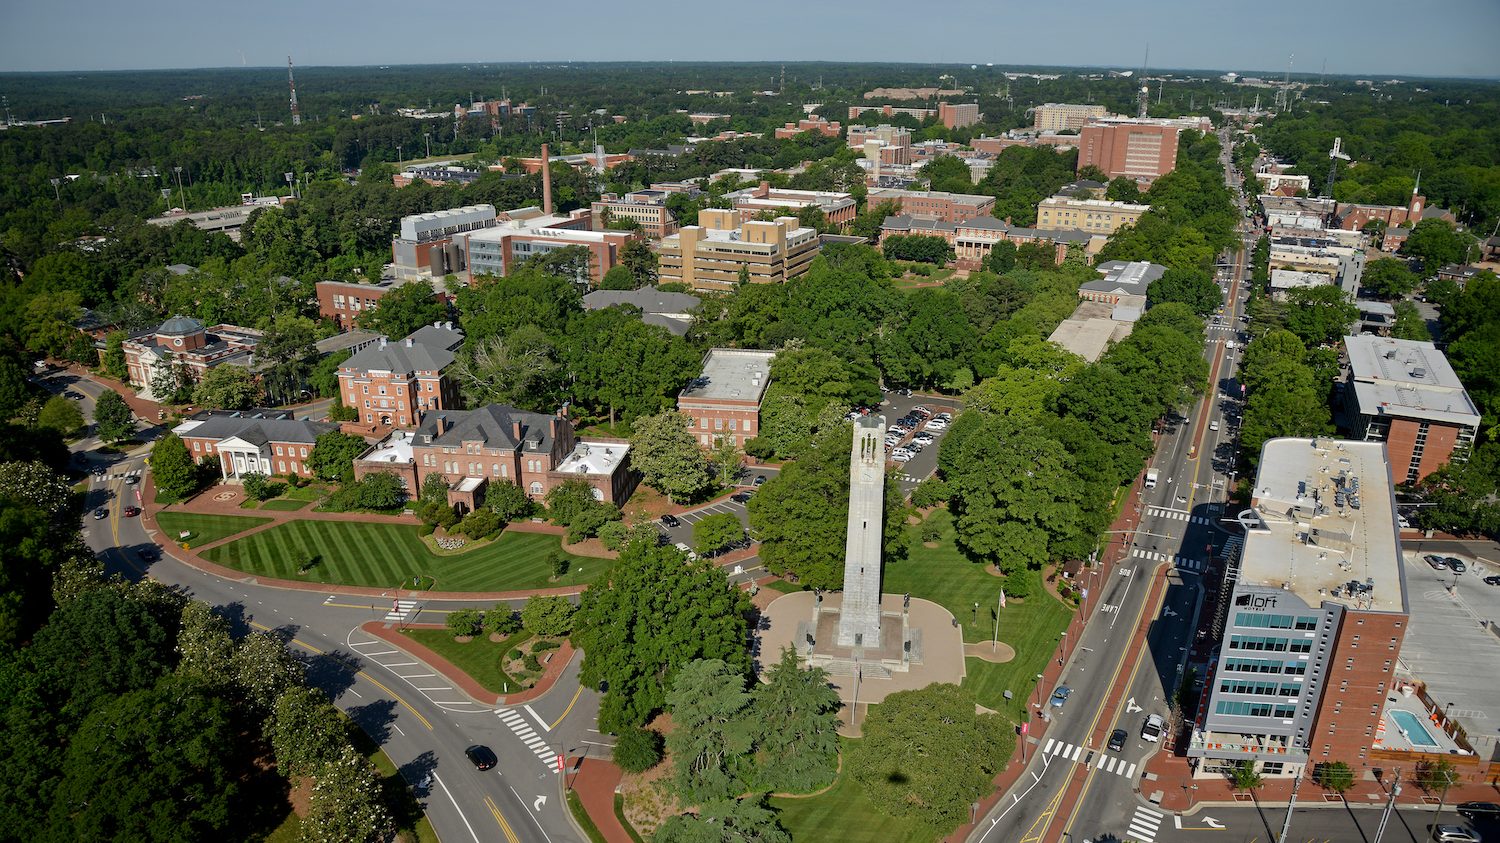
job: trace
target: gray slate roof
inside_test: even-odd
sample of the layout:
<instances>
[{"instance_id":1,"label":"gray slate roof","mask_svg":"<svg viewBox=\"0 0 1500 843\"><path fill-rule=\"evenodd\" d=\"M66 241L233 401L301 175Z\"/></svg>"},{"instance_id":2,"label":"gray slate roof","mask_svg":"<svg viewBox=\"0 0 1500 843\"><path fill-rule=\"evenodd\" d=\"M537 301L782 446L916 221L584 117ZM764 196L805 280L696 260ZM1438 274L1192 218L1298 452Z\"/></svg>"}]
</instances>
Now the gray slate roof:
<instances>
[{"instance_id":1,"label":"gray slate roof","mask_svg":"<svg viewBox=\"0 0 1500 843\"><path fill-rule=\"evenodd\" d=\"M225 414L211 416L190 430L183 431L182 435L219 440L236 437L257 445L263 445L269 442L292 443L313 445L320 434L337 428L336 424L295 419L253 418Z\"/></svg>"},{"instance_id":2,"label":"gray slate roof","mask_svg":"<svg viewBox=\"0 0 1500 843\"><path fill-rule=\"evenodd\" d=\"M153 333L177 336L184 336L205 330L204 324L198 320L179 315L165 321Z\"/></svg>"},{"instance_id":3,"label":"gray slate roof","mask_svg":"<svg viewBox=\"0 0 1500 843\"><path fill-rule=\"evenodd\" d=\"M492 404L474 410L462 411L449 410L428 412L414 434L414 441L418 446L460 447L464 442L480 441L487 447L505 450L514 449L524 444L527 451L546 453L552 449L552 415L524 411L508 405ZM437 432L440 422L446 423L447 429L442 435ZM515 434L515 422L521 425L521 435L519 441Z\"/></svg>"},{"instance_id":4,"label":"gray slate roof","mask_svg":"<svg viewBox=\"0 0 1500 843\"><path fill-rule=\"evenodd\" d=\"M425 326L404 339L397 342L374 343L354 354L343 366L361 371L386 371L406 374L421 371L440 371L453 363L456 357L454 351L462 344L463 336L461 332L447 327Z\"/></svg>"},{"instance_id":5,"label":"gray slate roof","mask_svg":"<svg viewBox=\"0 0 1500 843\"><path fill-rule=\"evenodd\" d=\"M585 310L596 310L618 305L631 305L640 309L644 314L685 313L694 311L702 302L696 297L685 293L663 292L650 287L629 291L601 290L588 293L582 299L582 304Z\"/></svg>"}]
</instances>

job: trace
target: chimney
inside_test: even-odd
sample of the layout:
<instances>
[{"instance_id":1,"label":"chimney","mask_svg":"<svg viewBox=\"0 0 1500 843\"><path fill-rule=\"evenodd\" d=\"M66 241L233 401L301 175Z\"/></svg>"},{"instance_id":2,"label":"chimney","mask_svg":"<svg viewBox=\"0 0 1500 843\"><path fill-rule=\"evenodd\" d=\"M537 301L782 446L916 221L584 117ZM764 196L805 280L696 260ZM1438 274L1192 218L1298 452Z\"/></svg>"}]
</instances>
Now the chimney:
<instances>
[{"instance_id":1,"label":"chimney","mask_svg":"<svg viewBox=\"0 0 1500 843\"><path fill-rule=\"evenodd\" d=\"M385 350L387 343L387 339L385 336L381 336L379 340L379 347L381 351Z\"/></svg>"},{"instance_id":2,"label":"chimney","mask_svg":"<svg viewBox=\"0 0 1500 843\"><path fill-rule=\"evenodd\" d=\"M541 151L541 164L543 199L543 212L548 215L552 214L553 210L550 173L550 156L548 144L543 144Z\"/></svg>"},{"instance_id":3,"label":"chimney","mask_svg":"<svg viewBox=\"0 0 1500 843\"><path fill-rule=\"evenodd\" d=\"M515 442L520 443L523 438L523 428L521 420L513 420L513 438Z\"/></svg>"},{"instance_id":4,"label":"chimney","mask_svg":"<svg viewBox=\"0 0 1500 843\"><path fill-rule=\"evenodd\" d=\"M436 417L435 427L437 435L440 436L444 435L448 429L448 425L446 415L441 415L441 414Z\"/></svg>"}]
</instances>

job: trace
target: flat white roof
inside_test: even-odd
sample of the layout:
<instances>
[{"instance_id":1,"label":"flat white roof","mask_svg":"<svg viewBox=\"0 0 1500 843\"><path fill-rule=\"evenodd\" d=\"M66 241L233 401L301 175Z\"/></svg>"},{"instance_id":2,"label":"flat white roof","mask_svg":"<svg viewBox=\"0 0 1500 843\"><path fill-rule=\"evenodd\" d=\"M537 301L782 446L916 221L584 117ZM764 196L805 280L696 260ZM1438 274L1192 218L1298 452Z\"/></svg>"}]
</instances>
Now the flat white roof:
<instances>
[{"instance_id":1,"label":"flat white roof","mask_svg":"<svg viewBox=\"0 0 1500 843\"><path fill-rule=\"evenodd\" d=\"M412 440L412 433L408 431L396 430L360 458L361 461L370 462L395 463L409 463L413 461Z\"/></svg>"},{"instance_id":2,"label":"flat white roof","mask_svg":"<svg viewBox=\"0 0 1500 843\"><path fill-rule=\"evenodd\" d=\"M1276 269L1271 271L1270 286L1274 289L1292 289L1313 287L1332 283L1332 277L1324 273Z\"/></svg>"},{"instance_id":3,"label":"flat white roof","mask_svg":"<svg viewBox=\"0 0 1500 843\"><path fill-rule=\"evenodd\" d=\"M714 348L705 357L702 374L693 380L679 396L686 399L728 400L753 402L758 404L770 380L770 364L777 352L760 350Z\"/></svg>"},{"instance_id":4,"label":"flat white roof","mask_svg":"<svg viewBox=\"0 0 1500 843\"><path fill-rule=\"evenodd\" d=\"M1265 442L1252 491L1252 507L1239 515L1247 530L1241 557L1239 583L1286 590L1312 608L1328 601L1367 611L1406 612L1408 605L1394 510L1395 506L1384 442L1279 437Z\"/></svg>"},{"instance_id":5,"label":"flat white roof","mask_svg":"<svg viewBox=\"0 0 1500 843\"><path fill-rule=\"evenodd\" d=\"M579 440L574 449L555 469L558 473L588 475L611 475L624 460L630 449L627 443Z\"/></svg>"},{"instance_id":6,"label":"flat white roof","mask_svg":"<svg viewBox=\"0 0 1500 843\"><path fill-rule=\"evenodd\" d=\"M1350 364L1351 377L1360 413L1369 416L1401 416L1427 419L1456 425L1477 426L1480 421L1479 411L1444 355L1432 343L1375 336L1360 335L1344 337Z\"/></svg>"}]
</instances>

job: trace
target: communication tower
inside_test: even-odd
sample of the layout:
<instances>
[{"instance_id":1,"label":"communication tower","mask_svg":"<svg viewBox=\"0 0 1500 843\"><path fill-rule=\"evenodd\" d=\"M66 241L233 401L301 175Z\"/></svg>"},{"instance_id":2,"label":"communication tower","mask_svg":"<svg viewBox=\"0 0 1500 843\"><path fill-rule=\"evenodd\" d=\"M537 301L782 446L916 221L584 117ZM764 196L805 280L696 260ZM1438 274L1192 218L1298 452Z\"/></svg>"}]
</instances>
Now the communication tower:
<instances>
[{"instance_id":1,"label":"communication tower","mask_svg":"<svg viewBox=\"0 0 1500 843\"><path fill-rule=\"evenodd\" d=\"M289 54L288 59L288 74L290 93L290 107L292 118L292 122L294 126L300 125L301 120L297 96L293 74L293 67L292 58Z\"/></svg>"}]
</instances>

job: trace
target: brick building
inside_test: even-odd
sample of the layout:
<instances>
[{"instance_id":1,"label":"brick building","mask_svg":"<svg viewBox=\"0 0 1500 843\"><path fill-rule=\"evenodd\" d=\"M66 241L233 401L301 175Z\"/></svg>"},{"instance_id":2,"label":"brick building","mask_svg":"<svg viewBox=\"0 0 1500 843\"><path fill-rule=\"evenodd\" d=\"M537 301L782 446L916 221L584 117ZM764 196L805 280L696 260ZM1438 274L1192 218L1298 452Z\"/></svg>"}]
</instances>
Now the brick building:
<instances>
[{"instance_id":1,"label":"brick building","mask_svg":"<svg viewBox=\"0 0 1500 843\"><path fill-rule=\"evenodd\" d=\"M413 279L405 281L397 279L383 279L377 283L363 283L336 281L320 281L315 284L315 291L320 317L333 321L340 331L353 330L356 321L363 312L375 309L386 294L406 283L428 283Z\"/></svg>"},{"instance_id":2,"label":"brick building","mask_svg":"<svg viewBox=\"0 0 1500 843\"><path fill-rule=\"evenodd\" d=\"M888 118L898 114L909 115L922 122L935 118L949 129L962 128L980 122L982 117L977 103L958 103L938 102L936 108L894 106L889 104L860 106L851 106L848 110L848 118L854 120L871 111L878 112L880 116Z\"/></svg>"},{"instance_id":3,"label":"brick building","mask_svg":"<svg viewBox=\"0 0 1500 843\"><path fill-rule=\"evenodd\" d=\"M575 280L584 285L597 286L609 269L619 264L623 248L637 234L623 230L590 230L593 223L591 211L579 209L567 215L545 214L513 214L513 218L499 222L493 227L459 236L454 240L464 254L470 280L481 275L504 277L527 260L564 247L582 247L590 253L587 273Z\"/></svg>"},{"instance_id":4,"label":"brick building","mask_svg":"<svg viewBox=\"0 0 1500 843\"><path fill-rule=\"evenodd\" d=\"M383 338L354 354L339 367L338 375L341 403L359 411L359 421L370 425L408 427L418 424L428 412L453 408L458 400L456 389L443 373L454 362L456 350L463 344L463 334L448 322L425 326L399 342L391 342Z\"/></svg>"},{"instance_id":5,"label":"brick building","mask_svg":"<svg viewBox=\"0 0 1500 843\"><path fill-rule=\"evenodd\" d=\"M639 225L642 233L651 240L658 240L676 232L680 226L665 202L671 192L687 192L663 190L654 186L650 189L635 191L622 195L607 193L591 203L591 223L593 230L606 230L610 222L626 218ZM702 193L695 188L693 193Z\"/></svg>"},{"instance_id":6,"label":"brick building","mask_svg":"<svg viewBox=\"0 0 1500 843\"><path fill-rule=\"evenodd\" d=\"M440 278L449 274L458 274L465 269L462 250L455 245L454 236L494 226L497 216L493 205L481 204L404 217L400 222L400 232L392 241L392 253L397 278Z\"/></svg>"},{"instance_id":7,"label":"brick building","mask_svg":"<svg viewBox=\"0 0 1500 843\"><path fill-rule=\"evenodd\" d=\"M981 216L956 223L910 216L905 214L885 218L879 238L900 235L920 235L941 237L955 248L953 266L971 271L981 269L996 243L1007 241L1020 244L1041 242L1054 245L1058 265L1062 263L1070 249L1082 249L1087 260L1092 260L1107 243L1107 235L1075 230L1043 230L1035 228L1013 226L1009 223L989 216Z\"/></svg>"},{"instance_id":8,"label":"brick building","mask_svg":"<svg viewBox=\"0 0 1500 843\"><path fill-rule=\"evenodd\" d=\"M502 481L516 484L534 500L541 501L549 490L569 479L582 479L594 489L594 499L618 505L627 500L639 477L628 466L629 443L611 440L578 440L571 420L561 412L553 415L523 411L510 406L493 404L473 410L447 410L429 413L413 431L394 431L354 462L356 478L380 471L395 474L414 495L430 475L441 475L449 485L448 502L470 512L479 504L489 483Z\"/></svg>"},{"instance_id":9,"label":"brick building","mask_svg":"<svg viewBox=\"0 0 1500 843\"><path fill-rule=\"evenodd\" d=\"M1359 771L1388 722L1400 726L1403 716L1389 714L1404 705L1395 693L1397 664L1410 612L1384 447L1381 443L1283 437L1265 443L1249 507L1237 516L1246 532L1240 550L1230 549L1214 627L1221 633L1218 654L1212 661L1187 752L1199 776L1223 776L1237 762L1250 761L1266 777L1291 777L1320 762L1342 761Z\"/></svg>"},{"instance_id":10,"label":"brick building","mask_svg":"<svg viewBox=\"0 0 1500 843\"><path fill-rule=\"evenodd\" d=\"M1037 228L1044 230L1068 229L1111 234L1125 225L1133 225L1149 209L1150 205L1091 199L1080 199L1060 195L1044 199L1038 205Z\"/></svg>"},{"instance_id":11,"label":"brick building","mask_svg":"<svg viewBox=\"0 0 1500 843\"><path fill-rule=\"evenodd\" d=\"M207 411L196 415L174 428L172 432L181 437L196 463L216 459L223 477L230 480L241 479L246 474L310 477L314 474L306 464L319 435L337 428L335 424L295 419L289 411Z\"/></svg>"},{"instance_id":12,"label":"brick building","mask_svg":"<svg viewBox=\"0 0 1500 843\"><path fill-rule=\"evenodd\" d=\"M1453 459L1467 459L1481 420L1480 412L1445 357L1433 343L1362 335L1343 338L1350 367L1343 385L1343 399L1352 434L1365 440L1386 442L1392 484L1415 484Z\"/></svg>"},{"instance_id":13,"label":"brick building","mask_svg":"<svg viewBox=\"0 0 1500 843\"><path fill-rule=\"evenodd\" d=\"M711 448L719 438L731 438L737 447L743 448L745 441L760 434L759 416L761 401L770 382L770 364L776 353L771 351L714 348L705 355L702 372L678 396L678 410L689 417L691 428L703 448Z\"/></svg>"},{"instance_id":14,"label":"brick building","mask_svg":"<svg viewBox=\"0 0 1500 843\"><path fill-rule=\"evenodd\" d=\"M808 131L815 131L825 137L836 137L840 134L841 126L838 121L831 122L820 116L801 120L795 123L787 123L781 128L775 129L774 134L775 139L789 139Z\"/></svg>"},{"instance_id":15,"label":"brick building","mask_svg":"<svg viewBox=\"0 0 1500 843\"><path fill-rule=\"evenodd\" d=\"M808 207L816 207L822 211L831 226L842 226L852 222L857 212L857 204L852 195L844 192L799 190L770 187L769 183L763 181L758 186L725 193L723 198L732 203L734 208L745 213L749 217L766 212L788 211L794 215L802 209Z\"/></svg>"},{"instance_id":16,"label":"brick building","mask_svg":"<svg viewBox=\"0 0 1500 843\"><path fill-rule=\"evenodd\" d=\"M746 220L742 211L725 209L705 209L699 213L699 225L683 227L679 232L661 240L656 249L660 259L659 278L662 283L682 283L697 291L728 291L739 282L741 268L746 271L749 283L780 283L804 273L822 247L816 229L801 226L795 217L779 217L772 221Z\"/></svg>"},{"instance_id":17,"label":"brick building","mask_svg":"<svg viewBox=\"0 0 1500 843\"><path fill-rule=\"evenodd\" d=\"M979 194L962 194L934 191L918 191L882 188L868 190L865 206L872 208L884 202L896 202L900 207L900 213L910 216L956 223L987 215L993 210L995 200L994 196Z\"/></svg>"},{"instance_id":18,"label":"brick building","mask_svg":"<svg viewBox=\"0 0 1500 843\"><path fill-rule=\"evenodd\" d=\"M1175 169L1179 135L1184 127L1174 122L1121 118L1110 120L1096 120L1083 127L1077 140L1079 151L1077 168L1096 166L1111 178L1122 176L1142 182L1150 182Z\"/></svg>"},{"instance_id":19,"label":"brick building","mask_svg":"<svg viewBox=\"0 0 1500 843\"><path fill-rule=\"evenodd\" d=\"M261 337L261 332L253 329L221 324L210 327L193 318L176 316L152 330L137 333L126 338L122 343L130 385L147 390L161 365L179 365L190 380L198 381L208 369L221 365L237 365L249 369L253 364L253 352Z\"/></svg>"}]
</instances>

